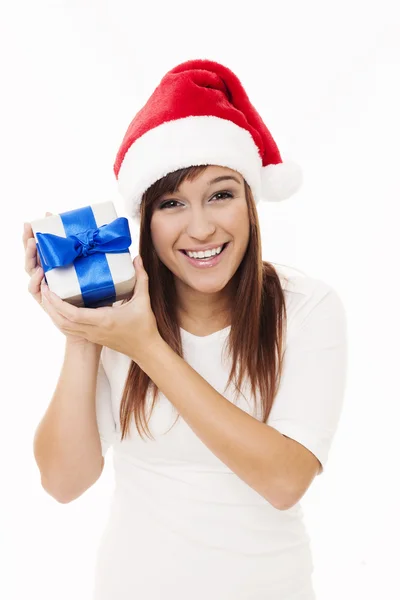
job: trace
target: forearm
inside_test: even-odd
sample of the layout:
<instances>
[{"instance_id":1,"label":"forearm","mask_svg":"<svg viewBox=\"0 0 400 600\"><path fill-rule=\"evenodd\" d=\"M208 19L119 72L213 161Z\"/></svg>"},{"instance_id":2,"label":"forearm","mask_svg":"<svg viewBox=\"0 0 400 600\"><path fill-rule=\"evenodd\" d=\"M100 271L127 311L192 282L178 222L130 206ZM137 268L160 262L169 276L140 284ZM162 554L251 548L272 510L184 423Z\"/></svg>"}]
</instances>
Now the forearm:
<instances>
[{"instance_id":1,"label":"forearm","mask_svg":"<svg viewBox=\"0 0 400 600\"><path fill-rule=\"evenodd\" d=\"M95 402L96 386L96 379L101 350L101 346L89 343L85 345L70 345L66 341L64 360L55 391L47 410L35 433L34 446L34 455L42 477L42 483L46 490L60 500L79 495L93 482L101 471L102 461L100 437L97 427Z\"/></svg>"},{"instance_id":2,"label":"forearm","mask_svg":"<svg viewBox=\"0 0 400 600\"><path fill-rule=\"evenodd\" d=\"M161 337L158 342L146 350L142 350L140 357L132 358L151 379L174 406L190 427L209 449L238 476L273 505L279 506L286 493L285 463L282 459L285 455L286 439L275 429L261 422L236 406L219 393L183 359L174 352Z\"/></svg>"}]
</instances>

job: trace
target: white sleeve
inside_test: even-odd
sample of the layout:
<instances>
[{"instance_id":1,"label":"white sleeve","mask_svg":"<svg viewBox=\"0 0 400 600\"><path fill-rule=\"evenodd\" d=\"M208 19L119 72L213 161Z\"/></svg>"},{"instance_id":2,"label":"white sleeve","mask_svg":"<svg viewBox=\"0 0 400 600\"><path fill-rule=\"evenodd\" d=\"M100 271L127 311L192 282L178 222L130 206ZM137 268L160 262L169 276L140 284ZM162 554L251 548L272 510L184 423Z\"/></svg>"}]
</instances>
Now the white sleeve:
<instances>
[{"instance_id":1,"label":"white sleeve","mask_svg":"<svg viewBox=\"0 0 400 600\"><path fill-rule=\"evenodd\" d=\"M115 438L116 432L116 425L112 411L111 389L109 380L104 369L103 360L103 349L100 358L99 367L97 376L96 393L96 415L97 423L102 449L102 455L105 456L109 448L112 444Z\"/></svg>"},{"instance_id":2,"label":"white sleeve","mask_svg":"<svg viewBox=\"0 0 400 600\"><path fill-rule=\"evenodd\" d=\"M298 329L287 343L280 386L272 407L267 423L278 431L300 443L313 453L319 460L323 469L326 464L330 448L338 425L342 410L347 376L347 319L345 309L340 298L334 289L330 288L308 314Z\"/></svg>"}]
</instances>

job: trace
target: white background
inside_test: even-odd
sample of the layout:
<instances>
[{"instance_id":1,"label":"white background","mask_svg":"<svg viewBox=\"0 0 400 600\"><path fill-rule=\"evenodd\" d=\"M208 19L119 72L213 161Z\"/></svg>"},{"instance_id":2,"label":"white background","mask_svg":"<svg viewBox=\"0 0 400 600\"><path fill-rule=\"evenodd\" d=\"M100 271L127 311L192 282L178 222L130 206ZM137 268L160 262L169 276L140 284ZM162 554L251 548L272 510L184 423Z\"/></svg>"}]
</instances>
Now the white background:
<instances>
[{"instance_id":1,"label":"white background","mask_svg":"<svg viewBox=\"0 0 400 600\"><path fill-rule=\"evenodd\" d=\"M28 598L89 600L96 548L104 525L113 485L112 450L107 454L105 470L99 481L74 503L60 505L42 489L33 453L33 434L54 393L63 358L64 337L27 292L28 277L24 270L23 222L101 201L114 199L119 216L126 216L116 188L112 165L128 124L167 71L186 59L207 58L223 63L239 76L251 99L269 127L283 155L288 154L302 165L305 179L302 190L284 203L259 206L264 259L293 266L334 286L346 304L349 326L349 371L344 410L325 473L315 480L302 501L314 556L314 583L318 600L400 598L398 574L399 502L398 486L399 356L397 341L400 332L397 299L399 289L398 238L400 99L400 23L395 13L395 1L318 0L224 2L131 2L119 0L22 1L2 4L0 40L2 63L1 125L2 265L2 376L1 457L2 483L0 521L0 597L9 600ZM137 232L133 229L132 257L137 255Z\"/></svg>"}]
</instances>

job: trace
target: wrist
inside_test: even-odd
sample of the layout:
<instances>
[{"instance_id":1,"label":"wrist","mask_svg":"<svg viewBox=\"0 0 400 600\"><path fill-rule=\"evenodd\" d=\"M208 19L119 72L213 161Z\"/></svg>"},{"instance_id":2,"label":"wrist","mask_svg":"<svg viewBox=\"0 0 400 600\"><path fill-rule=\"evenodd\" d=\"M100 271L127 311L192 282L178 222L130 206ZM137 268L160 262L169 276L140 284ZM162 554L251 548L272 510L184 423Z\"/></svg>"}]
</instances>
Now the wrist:
<instances>
[{"instance_id":1,"label":"wrist","mask_svg":"<svg viewBox=\"0 0 400 600\"><path fill-rule=\"evenodd\" d=\"M65 350L69 350L87 352L92 352L100 355L103 346L87 340L83 339L76 338L76 340L67 337L65 343Z\"/></svg>"},{"instance_id":2,"label":"wrist","mask_svg":"<svg viewBox=\"0 0 400 600\"><path fill-rule=\"evenodd\" d=\"M138 364L138 366L145 370L145 367L155 354L163 351L166 346L170 349L170 347L161 336L157 333L155 337L147 340L145 344L140 346L139 348L135 348L135 350L130 356L131 359Z\"/></svg>"}]
</instances>

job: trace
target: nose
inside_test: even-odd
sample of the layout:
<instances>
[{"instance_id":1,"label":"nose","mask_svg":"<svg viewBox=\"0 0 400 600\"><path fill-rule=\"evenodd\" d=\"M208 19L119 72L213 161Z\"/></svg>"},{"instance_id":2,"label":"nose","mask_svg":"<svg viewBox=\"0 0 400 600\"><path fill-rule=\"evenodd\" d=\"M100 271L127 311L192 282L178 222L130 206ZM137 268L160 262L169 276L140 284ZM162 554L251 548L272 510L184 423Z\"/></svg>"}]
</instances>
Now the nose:
<instances>
[{"instance_id":1,"label":"nose","mask_svg":"<svg viewBox=\"0 0 400 600\"><path fill-rule=\"evenodd\" d=\"M215 225L208 215L207 216L207 211L202 210L193 211L189 218L189 222L187 226L187 232L188 236L194 239L195 238L199 240L207 239L212 236L216 229Z\"/></svg>"}]
</instances>

